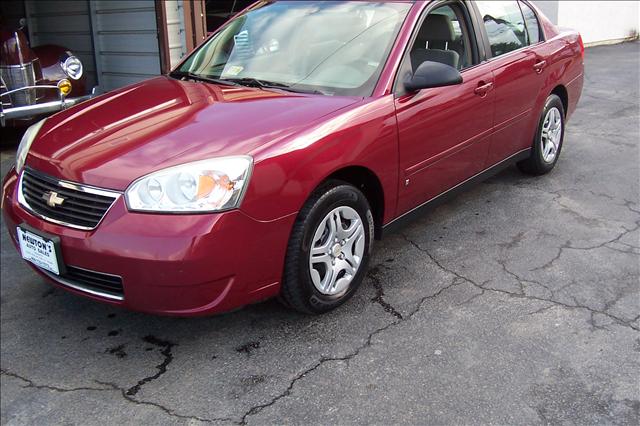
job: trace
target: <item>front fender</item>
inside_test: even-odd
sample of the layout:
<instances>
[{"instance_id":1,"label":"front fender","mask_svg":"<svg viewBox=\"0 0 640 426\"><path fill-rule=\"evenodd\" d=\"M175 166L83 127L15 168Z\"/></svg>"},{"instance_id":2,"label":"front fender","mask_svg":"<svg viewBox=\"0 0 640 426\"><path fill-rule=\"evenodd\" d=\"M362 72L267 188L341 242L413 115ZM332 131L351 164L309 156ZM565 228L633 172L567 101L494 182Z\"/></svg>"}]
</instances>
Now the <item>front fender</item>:
<instances>
[{"instance_id":1,"label":"front fender","mask_svg":"<svg viewBox=\"0 0 640 426\"><path fill-rule=\"evenodd\" d=\"M287 140L274 145L262 147L252 154L256 162L250 184L241 208L247 214L259 220L270 221L299 211L313 190L330 175L345 167L356 166L367 168L378 177L384 192L384 224L395 214L398 176L398 147L395 111L392 94L378 99L369 99L325 118Z\"/></svg>"}]
</instances>

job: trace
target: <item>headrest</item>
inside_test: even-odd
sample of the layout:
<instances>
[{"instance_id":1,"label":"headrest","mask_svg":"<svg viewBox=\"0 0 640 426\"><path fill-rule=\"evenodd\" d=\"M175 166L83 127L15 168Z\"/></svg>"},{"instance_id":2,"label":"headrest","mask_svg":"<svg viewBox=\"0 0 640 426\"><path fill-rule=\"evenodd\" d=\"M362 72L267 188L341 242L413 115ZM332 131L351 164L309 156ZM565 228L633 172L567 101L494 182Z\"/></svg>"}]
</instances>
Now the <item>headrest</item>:
<instances>
[{"instance_id":1,"label":"headrest","mask_svg":"<svg viewBox=\"0 0 640 426\"><path fill-rule=\"evenodd\" d=\"M455 41L455 35L451 21L448 16L439 14L431 14L426 17L424 24L422 26L418 35L418 40L423 41Z\"/></svg>"},{"instance_id":2,"label":"headrest","mask_svg":"<svg viewBox=\"0 0 640 426\"><path fill-rule=\"evenodd\" d=\"M420 64L426 61L438 62L444 64L457 68L459 63L459 55L457 52L450 50L428 49L419 48L413 51L411 55L411 59L413 71L417 70Z\"/></svg>"}]
</instances>

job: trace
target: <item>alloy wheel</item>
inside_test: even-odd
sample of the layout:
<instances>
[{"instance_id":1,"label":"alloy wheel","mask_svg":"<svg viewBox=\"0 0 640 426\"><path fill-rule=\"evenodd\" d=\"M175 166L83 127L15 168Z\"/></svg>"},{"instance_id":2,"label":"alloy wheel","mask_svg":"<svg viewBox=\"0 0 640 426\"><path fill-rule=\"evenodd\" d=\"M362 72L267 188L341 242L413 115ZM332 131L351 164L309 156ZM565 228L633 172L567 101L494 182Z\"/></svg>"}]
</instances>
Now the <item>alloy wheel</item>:
<instances>
[{"instance_id":1,"label":"alloy wheel","mask_svg":"<svg viewBox=\"0 0 640 426\"><path fill-rule=\"evenodd\" d=\"M358 271L364 255L365 247L365 229L361 218L355 209L347 206L342 206L334 209L325 216L315 231L310 252L309 269L313 284L320 293L326 295L337 295L346 290Z\"/></svg>"},{"instance_id":2,"label":"alloy wheel","mask_svg":"<svg viewBox=\"0 0 640 426\"><path fill-rule=\"evenodd\" d=\"M558 108L552 107L547 112L544 119L541 135L541 149L543 160L547 163L551 163L556 159L562 136L562 115Z\"/></svg>"}]
</instances>

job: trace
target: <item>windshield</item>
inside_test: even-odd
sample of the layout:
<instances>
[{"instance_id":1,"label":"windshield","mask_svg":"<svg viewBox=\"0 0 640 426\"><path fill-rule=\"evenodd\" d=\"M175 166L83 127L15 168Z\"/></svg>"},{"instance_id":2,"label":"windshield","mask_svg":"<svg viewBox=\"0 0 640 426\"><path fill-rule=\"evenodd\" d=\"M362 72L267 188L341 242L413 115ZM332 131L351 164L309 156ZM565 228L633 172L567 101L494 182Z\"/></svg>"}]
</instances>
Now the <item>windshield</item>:
<instances>
[{"instance_id":1,"label":"windshield","mask_svg":"<svg viewBox=\"0 0 640 426\"><path fill-rule=\"evenodd\" d=\"M189 57L177 71L176 75L232 81L239 84L278 87L286 90L318 92L328 95L370 96L378 79L400 27L411 6L407 3L323 1L278 1L267 3L232 20Z\"/></svg>"}]
</instances>

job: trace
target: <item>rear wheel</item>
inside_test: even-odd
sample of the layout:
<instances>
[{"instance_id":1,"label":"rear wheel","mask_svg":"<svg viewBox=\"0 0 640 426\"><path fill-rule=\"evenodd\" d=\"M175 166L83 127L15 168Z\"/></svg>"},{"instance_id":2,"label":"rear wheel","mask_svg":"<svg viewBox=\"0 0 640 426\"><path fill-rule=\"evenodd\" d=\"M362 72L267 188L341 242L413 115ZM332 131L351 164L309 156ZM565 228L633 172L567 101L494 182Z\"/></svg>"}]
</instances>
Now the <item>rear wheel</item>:
<instances>
[{"instance_id":1,"label":"rear wheel","mask_svg":"<svg viewBox=\"0 0 640 426\"><path fill-rule=\"evenodd\" d=\"M558 160L562 147L564 134L565 118L565 113L562 101L557 95L553 94L547 98L538 126L538 128L533 143L531 155L529 158L518 163L519 168L527 174L538 175L546 174L552 170Z\"/></svg>"},{"instance_id":2,"label":"rear wheel","mask_svg":"<svg viewBox=\"0 0 640 426\"><path fill-rule=\"evenodd\" d=\"M371 210L366 198L357 188L340 181L330 181L314 192L299 214L293 229L288 248L281 293L280 297L285 305L301 312L317 314L329 311L342 304L352 296L364 278L372 246L374 225Z\"/></svg>"}]
</instances>

